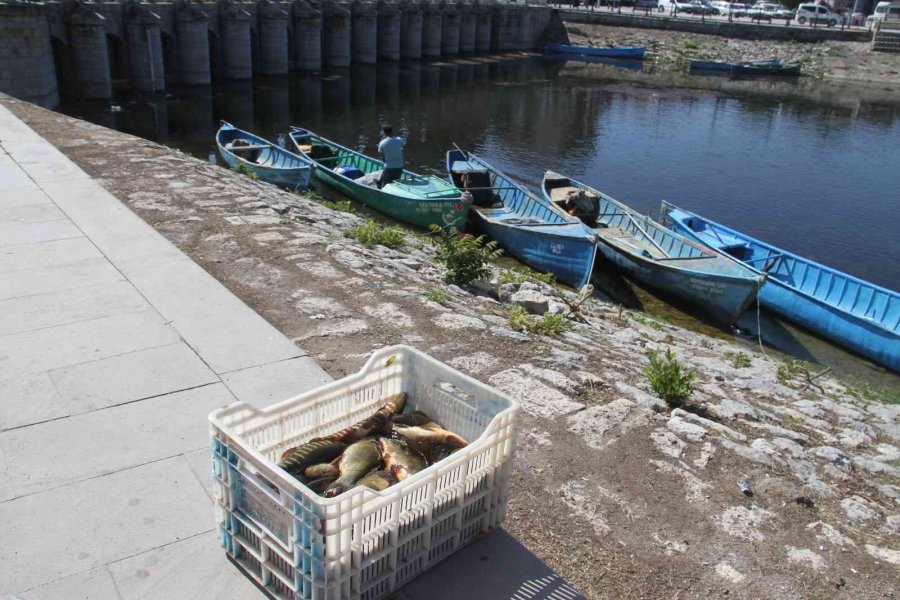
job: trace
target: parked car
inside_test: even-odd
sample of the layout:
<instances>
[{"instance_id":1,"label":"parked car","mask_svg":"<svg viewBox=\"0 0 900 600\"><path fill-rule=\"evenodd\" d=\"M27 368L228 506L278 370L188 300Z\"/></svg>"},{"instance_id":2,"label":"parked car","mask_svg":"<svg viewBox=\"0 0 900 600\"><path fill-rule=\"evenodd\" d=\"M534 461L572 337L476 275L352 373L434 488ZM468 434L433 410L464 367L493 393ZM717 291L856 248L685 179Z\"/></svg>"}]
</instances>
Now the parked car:
<instances>
[{"instance_id":1,"label":"parked car","mask_svg":"<svg viewBox=\"0 0 900 600\"><path fill-rule=\"evenodd\" d=\"M660 4L663 8L663 10L671 12L676 11L680 13L693 14L701 14L704 10L703 5L694 0L660 0Z\"/></svg>"},{"instance_id":2,"label":"parked car","mask_svg":"<svg viewBox=\"0 0 900 600\"><path fill-rule=\"evenodd\" d=\"M748 4L736 3L732 3L732 10L731 14L735 17L745 17L749 15L749 12L752 7Z\"/></svg>"},{"instance_id":3,"label":"parked car","mask_svg":"<svg viewBox=\"0 0 900 600\"><path fill-rule=\"evenodd\" d=\"M896 21L900 22L900 0L878 2L874 10L873 14L867 17L865 23L867 28L872 29L878 24L884 21Z\"/></svg>"},{"instance_id":4,"label":"parked car","mask_svg":"<svg viewBox=\"0 0 900 600\"><path fill-rule=\"evenodd\" d=\"M827 7L815 4L802 4L798 6L796 14L796 22L802 26L808 22L813 23L825 23L830 27L835 26L843 20L842 16L832 11Z\"/></svg>"},{"instance_id":5,"label":"parked car","mask_svg":"<svg viewBox=\"0 0 900 600\"><path fill-rule=\"evenodd\" d=\"M775 19L790 19L794 17L794 13L786 9L783 5L774 3L758 3L751 8L748 12L750 17L759 18L770 20Z\"/></svg>"},{"instance_id":6,"label":"parked car","mask_svg":"<svg viewBox=\"0 0 900 600\"><path fill-rule=\"evenodd\" d=\"M645 10L660 11L665 10L659 0L635 0L633 7L634 10Z\"/></svg>"}]
</instances>

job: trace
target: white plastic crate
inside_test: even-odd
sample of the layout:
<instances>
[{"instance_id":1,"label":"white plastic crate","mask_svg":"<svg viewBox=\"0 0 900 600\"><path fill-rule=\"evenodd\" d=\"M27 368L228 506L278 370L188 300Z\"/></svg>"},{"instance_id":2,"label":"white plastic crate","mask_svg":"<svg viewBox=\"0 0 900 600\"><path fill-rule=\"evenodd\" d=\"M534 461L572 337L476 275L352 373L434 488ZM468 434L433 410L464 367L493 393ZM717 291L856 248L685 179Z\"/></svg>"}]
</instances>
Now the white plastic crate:
<instances>
[{"instance_id":1,"label":"white plastic crate","mask_svg":"<svg viewBox=\"0 0 900 600\"><path fill-rule=\"evenodd\" d=\"M231 559L272 597L287 600L373 600L383 597L483 533L499 526L505 517L511 464L514 452L519 408L509 397L408 346L395 346L376 351L360 372L262 410L240 401L210 413L217 518L222 544ZM275 465L285 450L316 437L338 431L374 413L386 397L402 391L407 393L407 412L421 409L446 428L470 441L469 445L412 477L379 492L359 486L335 498L322 498Z\"/></svg>"}]
</instances>

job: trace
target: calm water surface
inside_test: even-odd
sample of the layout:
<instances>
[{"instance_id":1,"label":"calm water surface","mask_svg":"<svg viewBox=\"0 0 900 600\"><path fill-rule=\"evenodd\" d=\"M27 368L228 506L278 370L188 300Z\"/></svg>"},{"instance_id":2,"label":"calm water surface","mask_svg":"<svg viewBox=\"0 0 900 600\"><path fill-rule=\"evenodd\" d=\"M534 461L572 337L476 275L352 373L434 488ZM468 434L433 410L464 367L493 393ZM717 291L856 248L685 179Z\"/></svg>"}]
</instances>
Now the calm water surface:
<instances>
[{"instance_id":1,"label":"calm water surface","mask_svg":"<svg viewBox=\"0 0 900 600\"><path fill-rule=\"evenodd\" d=\"M182 88L151 96L122 96L113 103L63 103L61 111L172 146L205 159L216 152L213 137L220 119L274 140L292 125L305 126L340 143L374 154L380 122L390 122L408 138L407 166L444 175L443 156L453 143L474 151L502 170L537 189L544 170L551 168L597 187L642 212L655 212L664 199L792 251L892 289L900 289L900 246L898 164L900 153L900 104L837 109L808 101L750 93L717 94L703 91L623 82L606 76L614 67L534 59L481 59L428 64L390 64L247 82L219 83L210 88Z\"/></svg>"}]
</instances>

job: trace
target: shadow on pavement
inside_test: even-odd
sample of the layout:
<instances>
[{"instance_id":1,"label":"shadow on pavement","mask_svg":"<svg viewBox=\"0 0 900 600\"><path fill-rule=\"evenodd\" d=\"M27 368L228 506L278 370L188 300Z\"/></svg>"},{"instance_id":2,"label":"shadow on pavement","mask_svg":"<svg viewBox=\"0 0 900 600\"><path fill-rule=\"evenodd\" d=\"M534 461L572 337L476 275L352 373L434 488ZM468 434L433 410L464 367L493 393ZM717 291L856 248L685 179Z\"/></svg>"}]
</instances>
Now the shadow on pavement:
<instances>
[{"instance_id":1,"label":"shadow on pavement","mask_svg":"<svg viewBox=\"0 0 900 600\"><path fill-rule=\"evenodd\" d=\"M445 600L465 598L469 600L586 600L584 596L558 575L507 532L499 529L475 541L427 571L396 592L391 598L395 600Z\"/></svg>"}]
</instances>

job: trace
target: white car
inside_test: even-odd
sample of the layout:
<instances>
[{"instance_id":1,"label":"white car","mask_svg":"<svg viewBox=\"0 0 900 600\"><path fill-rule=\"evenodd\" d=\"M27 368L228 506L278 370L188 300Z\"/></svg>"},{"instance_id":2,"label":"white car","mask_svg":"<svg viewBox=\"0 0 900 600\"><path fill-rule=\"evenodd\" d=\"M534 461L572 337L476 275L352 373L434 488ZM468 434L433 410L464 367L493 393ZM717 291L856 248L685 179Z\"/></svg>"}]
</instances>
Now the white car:
<instances>
[{"instance_id":1,"label":"white car","mask_svg":"<svg viewBox=\"0 0 900 600\"><path fill-rule=\"evenodd\" d=\"M878 23L885 21L900 21L900 1L894 0L892 1L886 1L878 2L872 15L867 18L865 24L870 30Z\"/></svg>"},{"instance_id":2,"label":"white car","mask_svg":"<svg viewBox=\"0 0 900 600\"><path fill-rule=\"evenodd\" d=\"M825 6L814 4L802 4L798 6L795 19L798 24L803 25L808 22L813 23L825 23L830 27L835 26L843 20L843 16L833 12Z\"/></svg>"}]
</instances>

